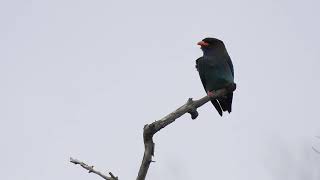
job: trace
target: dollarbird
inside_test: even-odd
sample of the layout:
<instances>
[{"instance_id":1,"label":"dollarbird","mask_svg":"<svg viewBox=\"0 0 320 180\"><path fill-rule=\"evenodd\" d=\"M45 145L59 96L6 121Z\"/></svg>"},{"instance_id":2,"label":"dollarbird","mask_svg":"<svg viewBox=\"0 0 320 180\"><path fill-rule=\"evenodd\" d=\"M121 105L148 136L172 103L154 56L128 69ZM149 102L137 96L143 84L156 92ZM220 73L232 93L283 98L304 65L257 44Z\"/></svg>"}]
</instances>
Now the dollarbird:
<instances>
[{"instance_id":1,"label":"dollarbird","mask_svg":"<svg viewBox=\"0 0 320 180\"><path fill-rule=\"evenodd\" d=\"M214 96L214 91L225 87L234 82L234 71L232 62L229 56L223 41L215 38L206 38L196 44L200 45L204 55L196 60L196 67L199 73L200 78L205 90L209 96ZM222 116L224 110L230 113L232 109L232 105L233 93L231 92L226 95L227 96L220 97L211 101L218 113Z\"/></svg>"}]
</instances>

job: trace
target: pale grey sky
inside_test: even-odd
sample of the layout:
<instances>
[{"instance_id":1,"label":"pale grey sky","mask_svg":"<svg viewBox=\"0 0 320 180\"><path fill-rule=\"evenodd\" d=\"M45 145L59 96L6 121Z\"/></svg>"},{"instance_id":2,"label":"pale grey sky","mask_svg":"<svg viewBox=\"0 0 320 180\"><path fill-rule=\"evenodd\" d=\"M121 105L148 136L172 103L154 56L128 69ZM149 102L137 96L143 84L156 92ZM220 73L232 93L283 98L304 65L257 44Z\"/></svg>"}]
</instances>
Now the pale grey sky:
<instances>
[{"instance_id":1,"label":"pale grey sky","mask_svg":"<svg viewBox=\"0 0 320 180\"><path fill-rule=\"evenodd\" d=\"M216 1L203 0L195 1L163 1L63 0L48 1L40 0L1 0L0 5L0 138L1 180L52 180L61 179L96 180L101 179L68 162L70 156L94 165L100 170L109 170L123 179L135 179L143 153L142 130L144 124L157 120L184 103L188 97L200 98L205 95L198 75L194 67L195 59L203 54L195 43L207 36L217 37L224 41L234 64L236 81L239 86L234 96L233 112L221 118L210 103L199 109L200 115L194 122L186 115L156 135L155 163L151 165L147 179L159 180L168 179L182 180L211 179L246 180L250 179L269 180L315 180L320 178L320 155L311 150L312 146L320 148L320 141L314 137L320 134L320 124L318 112L320 74L318 70L320 63L319 31L320 2L315 0L241 1L236 0Z\"/></svg>"}]
</instances>

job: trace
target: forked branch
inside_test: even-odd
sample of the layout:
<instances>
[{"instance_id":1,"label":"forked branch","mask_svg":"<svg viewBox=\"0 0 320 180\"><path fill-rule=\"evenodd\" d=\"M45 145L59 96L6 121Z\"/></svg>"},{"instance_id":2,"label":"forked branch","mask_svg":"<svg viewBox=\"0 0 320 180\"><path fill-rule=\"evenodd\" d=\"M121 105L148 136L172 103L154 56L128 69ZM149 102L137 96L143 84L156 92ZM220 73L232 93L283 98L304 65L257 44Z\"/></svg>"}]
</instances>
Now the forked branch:
<instances>
[{"instance_id":1,"label":"forked branch","mask_svg":"<svg viewBox=\"0 0 320 180\"><path fill-rule=\"evenodd\" d=\"M213 99L216 99L224 96L230 92L233 92L236 88L236 84L232 84L227 87L223 89L220 89L214 92L214 96L212 97L206 96L198 100L193 101L190 97L187 102L183 105L174 111L163 118L154 122L150 124L145 125L144 128L143 136L144 140L145 150L142 162L139 171L138 176L135 180L145 180L146 175L151 162L152 162L152 157L154 154L154 148L153 135L159 131L163 128L172 123L178 118L187 113L190 113L192 119L196 119L198 115L197 108L200 107L209 101Z\"/></svg>"},{"instance_id":2,"label":"forked branch","mask_svg":"<svg viewBox=\"0 0 320 180\"><path fill-rule=\"evenodd\" d=\"M224 96L231 92L233 92L236 88L236 84L231 84L225 88L214 91L213 97L206 96L198 100L193 101L190 97L187 102L183 105L171 113L161 119L149 124L144 125L143 137L145 149L141 165L136 180L145 180L145 178L149 168L151 162L153 162L152 157L154 154L154 147L153 136L159 131L163 128L172 123L178 118L187 113L189 113L192 119L196 119L198 116L197 108L200 107L212 99L216 99ZM108 177L95 170L91 167L79 161L70 161L75 164L80 164L84 168L98 175L107 180L117 180L118 178L113 176L112 173L108 173L112 176Z\"/></svg>"}]
</instances>

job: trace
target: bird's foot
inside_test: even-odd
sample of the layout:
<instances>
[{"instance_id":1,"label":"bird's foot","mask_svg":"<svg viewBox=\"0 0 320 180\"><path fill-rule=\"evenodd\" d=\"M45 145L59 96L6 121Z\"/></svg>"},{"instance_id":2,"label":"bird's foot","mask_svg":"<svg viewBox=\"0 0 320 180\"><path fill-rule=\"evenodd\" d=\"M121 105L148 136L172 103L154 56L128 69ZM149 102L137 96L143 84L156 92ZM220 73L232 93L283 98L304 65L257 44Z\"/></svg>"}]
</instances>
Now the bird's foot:
<instances>
[{"instance_id":1,"label":"bird's foot","mask_svg":"<svg viewBox=\"0 0 320 180\"><path fill-rule=\"evenodd\" d=\"M215 95L214 91L207 91L207 94L209 97L213 97Z\"/></svg>"}]
</instances>

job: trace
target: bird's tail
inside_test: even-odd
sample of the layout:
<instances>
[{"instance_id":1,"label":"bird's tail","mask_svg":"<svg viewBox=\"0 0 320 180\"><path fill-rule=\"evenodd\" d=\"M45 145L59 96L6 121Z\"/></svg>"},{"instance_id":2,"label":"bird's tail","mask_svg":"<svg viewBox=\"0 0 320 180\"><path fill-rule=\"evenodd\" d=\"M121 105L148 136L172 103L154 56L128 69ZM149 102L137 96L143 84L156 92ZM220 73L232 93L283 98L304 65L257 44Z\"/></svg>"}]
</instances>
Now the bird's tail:
<instances>
[{"instance_id":1,"label":"bird's tail","mask_svg":"<svg viewBox=\"0 0 320 180\"><path fill-rule=\"evenodd\" d=\"M225 96L227 97L224 97L220 99L219 98L219 103L223 111L228 111L230 113L232 110L232 105L233 93L230 93Z\"/></svg>"},{"instance_id":2,"label":"bird's tail","mask_svg":"<svg viewBox=\"0 0 320 180\"><path fill-rule=\"evenodd\" d=\"M223 114L222 109L217 99L213 100L211 100L211 101L215 108L218 112L220 116L222 116L222 112Z\"/></svg>"}]
</instances>

